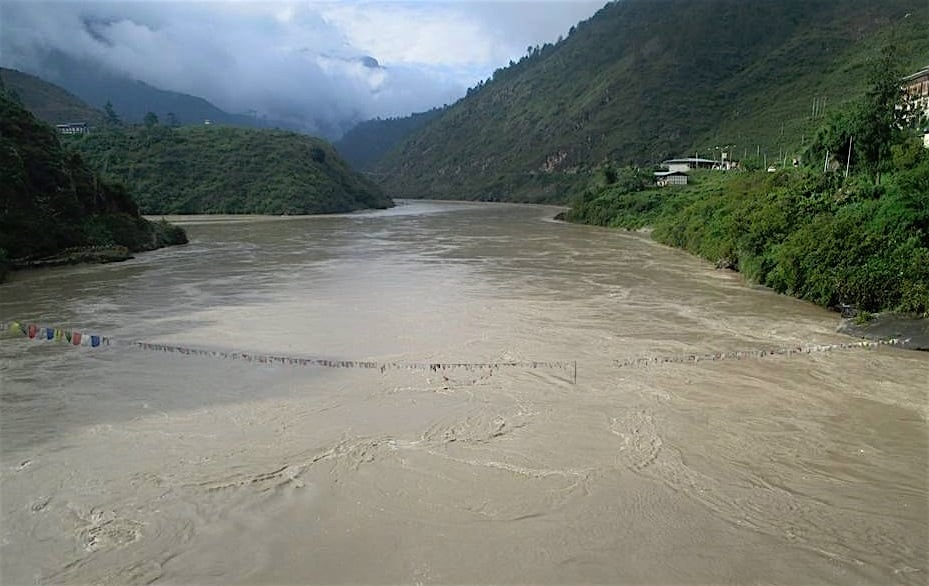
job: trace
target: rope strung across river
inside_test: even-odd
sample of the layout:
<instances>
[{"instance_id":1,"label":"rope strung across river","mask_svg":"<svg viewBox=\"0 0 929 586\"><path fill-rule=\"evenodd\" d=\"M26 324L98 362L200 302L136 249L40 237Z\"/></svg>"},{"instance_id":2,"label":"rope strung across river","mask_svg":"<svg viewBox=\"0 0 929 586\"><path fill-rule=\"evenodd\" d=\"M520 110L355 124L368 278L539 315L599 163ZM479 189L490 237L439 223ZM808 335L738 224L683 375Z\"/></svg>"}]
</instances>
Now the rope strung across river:
<instances>
[{"instance_id":1,"label":"rope strung across river","mask_svg":"<svg viewBox=\"0 0 929 586\"><path fill-rule=\"evenodd\" d=\"M643 357L623 360L614 360L613 365L620 368L635 367L646 367L672 363L693 363L709 361L732 360L740 360L748 358L762 358L774 356L787 356L800 355L846 349L870 349L885 345L901 345L907 343L908 339L891 338L886 340L866 341L832 344L821 344L781 347L770 349L720 352L699 354L683 354L664 356Z\"/></svg>"},{"instance_id":2,"label":"rope strung across river","mask_svg":"<svg viewBox=\"0 0 929 586\"><path fill-rule=\"evenodd\" d=\"M73 345L94 347L116 345L137 347L146 350L254 362L262 364L308 367L370 369L382 372L389 370L425 370L436 372L453 369L478 370L496 370L504 368L525 369L558 369L573 372L573 383L577 377L577 361L513 361L473 363L463 362L448 363L442 362L396 362L341 360L316 357L276 355L236 351L212 350L185 346L134 341L120 341L101 335L33 324L25 325L15 321L9 324L0 324L0 332L36 340L55 341ZM792 356L846 349L870 349L885 345L903 345L908 339L891 338L886 340L851 342L847 343L803 345L763 349L694 354L684 354L644 357L612 361L613 366L619 368L648 367L674 363L691 363L726 360L754 359L775 356Z\"/></svg>"},{"instance_id":3,"label":"rope strung across river","mask_svg":"<svg viewBox=\"0 0 929 586\"><path fill-rule=\"evenodd\" d=\"M114 345L137 347L145 350L246 361L269 365L273 364L307 367L370 369L385 372L389 370L425 370L436 372L453 369L476 370L498 370L503 368L520 369L558 369L572 372L576 383L576 361L512 361L490 362L393 362L330 359L317 357L276 355L237 351L213 350L176 345L152 343L140 341L121 341L105 336L46 326L28 325L13 322L9 324L0 324L0 331L36 340L53 341L81 346L97 347Z\"/></svg>"}]
</instances>

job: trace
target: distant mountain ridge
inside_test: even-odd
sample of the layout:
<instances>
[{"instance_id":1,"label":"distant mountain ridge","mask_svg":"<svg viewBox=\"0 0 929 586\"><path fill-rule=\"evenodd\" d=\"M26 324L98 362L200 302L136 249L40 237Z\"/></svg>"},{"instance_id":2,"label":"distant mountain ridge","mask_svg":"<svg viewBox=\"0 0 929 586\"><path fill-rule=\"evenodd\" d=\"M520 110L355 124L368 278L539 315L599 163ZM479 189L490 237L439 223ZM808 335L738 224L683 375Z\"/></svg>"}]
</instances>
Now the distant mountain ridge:
<instances>
[{"instance_id":1,"label":"distant mountain ridge","mask_svg":"<svg viewBox=\"0 0 929 586\"><path fill-rule=\"evenodd\" d=\"M102 109L107 102L111 103L115 111L125 123L141 123L148 112L154 112L163 122L171 115L182 125L202 124L206 121L219 124L257 128L278 128L300 131L295 125L245 114L234 114L225 111L203 98L183 93L160 89L143 82L115 74L98 65L76 59L58 51L52 51L44 59L41 70L28 72L46 81L60 86L95 108Z\"/></svg>"},{"instance_id":2,"label":"distant mountain ridge","mask_svg":"<svg viewBox=\"0 0 929 586\"><path fill-rule=\"evenodd\" d=\"M883 44L894 43L914 69L929 62L929 5L923 0L859 0L853 3L819 0L742 1L738 0L622 0L608 4L590 19L577 25L561 43L534 48L517 63L496 71L493 77L404 140L372 167L381 185L402 196L533 201L561 201L589 170L607 162L619 164L653 164L670 157L693 153L712 158L727 149L736 159L750 153L777 159L800 150L824 112L863 92L865 63Z\"/></svg>"},{"instance_id":3,"label":"distant mountain ridge","mask_svg":"<svg viewBox=\"0 0 929 586\"><path fill-rule=\"evenodd\" d=\"M103 112L92 107L62 88L31 75L12 69L0 68L0 80L8 92L15 97L38 118L51 125L73 122L85 122L91 125L101 124L105 118Z\"/></svg>"},{"instance_id":4,"label":"distant mountain ridge","mask_svg":"<svg viewBox=\"0 0 929 586\"><path fill-rule=\"evenodd\" d=\"M358 124L347 132L344 136L334 143L335 147L346 160L356 169L366 171L370 168L401 141L430 121L440 115L444 109L439 107L428 111L420 113L414 113L409 116L396 118L367 120Z\"/></svg>"}]
</instances>

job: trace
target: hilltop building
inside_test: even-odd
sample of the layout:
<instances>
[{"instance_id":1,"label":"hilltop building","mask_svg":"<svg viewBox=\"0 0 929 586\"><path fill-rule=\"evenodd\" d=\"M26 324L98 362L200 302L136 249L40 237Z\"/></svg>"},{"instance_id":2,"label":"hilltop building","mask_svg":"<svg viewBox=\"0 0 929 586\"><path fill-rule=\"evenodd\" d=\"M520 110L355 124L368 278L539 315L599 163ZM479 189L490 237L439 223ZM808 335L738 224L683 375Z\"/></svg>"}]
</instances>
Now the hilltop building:
<instances>
[{"instance_id":1,"label":"hilltop building","mask_svg":"<svg viewBox=\"0 0 929 586\"><path fill-rule=\"evenodd\" d=\"M81 122L70 122L72 123L57 124L56 127L57 132L61 134L85 134L89 132L89 129L87 123Z\"/></svg>"}]
</instances>

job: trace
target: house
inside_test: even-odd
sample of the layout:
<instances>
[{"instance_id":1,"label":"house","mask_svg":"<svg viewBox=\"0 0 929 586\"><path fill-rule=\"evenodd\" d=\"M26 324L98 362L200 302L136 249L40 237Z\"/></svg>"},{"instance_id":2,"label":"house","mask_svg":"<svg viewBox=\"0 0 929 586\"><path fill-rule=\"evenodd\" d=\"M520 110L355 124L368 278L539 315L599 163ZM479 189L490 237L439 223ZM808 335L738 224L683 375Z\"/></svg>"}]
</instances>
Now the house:
<instances>
[{"instance_id":1,"label":"house","mask_svg":"<svg viewBox=\"0 0 929 586\"><path fill-rule=\"evenodd\" d=\"M727 152L723 151L719 160L709 159L694 157L671 159L662 162L662 166L666 167L671 171L677 171L686 172L690 170L697 169L729 170L738 167L738 163L729 159Z\"/></svg>"},{"instance_id":2,"label":"house","mask_svg":"<svg viewBox=\"0 0 929 586\"><path fill-rule=\"evenodd\" d=\"M920 117L924 118L924 122L929 123L929 65L921 70L902 79L902 87L904 94L904 100L902 106L908 119L912 120ZM929 127L923 127L923 145L929 148Z\"/></svg>"},{"instance_id":3,"label":"house","mask_svg":"<svg viewBox=\"0 0 929 586\"><path fill-rule=\"evenodd\" d=\"M688 182L688 177L685 172L676 170L670 170L668 171L662 171L654 172L653 174L655 178L656 185L662 187L670 185L686 185Z\"/></svg>"},{"instance_id":4,"label":"house","mask_svg":"<svg viewBox=\"0 0 929 586\"><path fill-rule=\"evenodd\" d=\"M59 134L86 134L89 130L87 123L81 122L73 122L71 123L57 124L56 129Z\"/></svg>"},{"instance_id":5,"label":"house","mask_svg":"<svg viewBox=\"0 0 929 586\"><path fill-rule=\"evenodd\" d=\"M921 70L915 73L903 78L902 83L905 96L905 102L904 107L908 114L915 115L921 115L929 117L929 65Z\"/></svg>"},{"instance_id":6,"label":"house","mask_svg":"<svg viewBox=\"0 0 929 586\"><path fill-rule=\"evenodd\" d=\"M670 159L662 162L662 166L666 167L672 172L685 172L690 170L703 168L708 169L712 169L718 162L714 160L694 157L686 158Z\"/></svg>"}]
</instances>

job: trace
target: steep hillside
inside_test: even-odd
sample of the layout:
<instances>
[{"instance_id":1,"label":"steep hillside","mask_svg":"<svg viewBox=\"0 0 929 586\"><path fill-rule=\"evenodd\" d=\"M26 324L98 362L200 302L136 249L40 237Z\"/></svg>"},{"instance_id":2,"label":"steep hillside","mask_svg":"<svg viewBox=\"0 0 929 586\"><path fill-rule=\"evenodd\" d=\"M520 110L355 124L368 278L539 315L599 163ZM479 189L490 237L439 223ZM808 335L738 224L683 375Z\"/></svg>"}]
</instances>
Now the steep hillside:
<instances>
[{"instance_id":1,"label":"steep hillside","mask_svg":"<svg viewBox=\"0 0 929 586\"><path fill-rule=\"evenodd\" d=\"M929 149L923 148L923 120L898 106L904 96L898 80L904 75L892 48L887 50L867 69L868 88L861 97L827 117L816 131L805 164L772 172L766 170L721 172L708 170L691 173L689 184L655 188L650 174L630 167L604 174L573 201L567 220L633 229L651 225L654 239L680 247L725 267L739 270L749 279L785 293L829 307L843 306L871 312L888 310L929 315ZM823 165L824 153L833 153L832 165Z\"/></svg>"},{"instance_id":2,"label":"steep hillside","mask_svg":"<svg viewBox=\"0 0 929 586\"><path fill-rule=\"evenodd\" d=\"M406 117L398 118L368 120L360 123L346 133L340 140L336 141L334 145L339 152L356 170L367 170L400 142L427 123L441 114L442 109L437 108L426 112L416 113Z\"/></svg>"},{"instance_id":3,"label":"steep hillside","mask_svg":"<svg viewBox=\"0 0 929 586\"><path fill-rule=\"evenodd\" d=\"M141 218L129 193L122 185L102 180L87 167L80 156L63 149L54 130L6 95L0 92L0 199L0 280L11 262L22 258L32 259L54 255L73 247L120 245L130 250L147 250L174 243L187 242L183 230L163 223L153 223Z\"/></svg>"},{"instance_id":4,"label":"steep hillside","mask_svg":"<svg viewBox=\"0 0 929 586\"><path fill-rule=\"evenodd\" d=\"M381 183L397 196L561 201L589 169L604 162L651 164L670 156L697 153L707 157L725 146L737 157L757 153L776 158L789 151L799 151L817 121L812 119L814 100L816 117L858 94L865 86L861 68L877 47L891 37L914 69L929 62L929 5L923 0L859 0L853 4L821 0L792 0L747 2L740 0L623 0L607 5L592 18L578 25L563 42L534 49L517 63L503 69L389 153L374 168Z\"/></svg>"},{"instance_id":5,"label":"steep hillside","mask_svg":"<svg viewBox=\"0 0 929 586\"><path fill-rule=\"evenodd\" d=\"M34 76L12 69L0 68L0 82L13 97L40 119L50 124L57 124L71 122L85 122L91 125L97 125L103 123L104 117L102 112L93 108L62 88L44 81Z\"/></svg>"},{"instance_id":6,"label":"steep hillside","mask_svg":"<svg viewBox=\"0 0 929 586\"><path fill-rule=\"evenodd\" d=\"M290 132L213 126L174 127L156 126L113 129L68 138L68 144L80 150L96 169L131 186L143 213L226 213L305 214L346 212L359 209L390 207L393 203L376 185L351 170L330 145L322 140Z\"/></svg>"}]
</instances>

